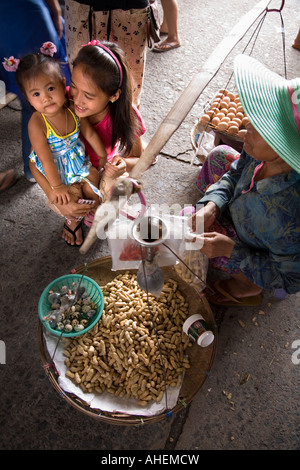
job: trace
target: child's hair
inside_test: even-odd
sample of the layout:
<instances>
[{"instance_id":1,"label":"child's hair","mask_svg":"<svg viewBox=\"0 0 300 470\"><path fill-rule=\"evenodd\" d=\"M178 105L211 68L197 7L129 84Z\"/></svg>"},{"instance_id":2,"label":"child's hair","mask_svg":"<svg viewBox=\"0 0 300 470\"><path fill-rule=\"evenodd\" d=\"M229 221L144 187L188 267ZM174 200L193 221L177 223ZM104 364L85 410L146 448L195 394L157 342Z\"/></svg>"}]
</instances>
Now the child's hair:
<instances>
[{"instance_id":1,"label":"child's hair","mask_svg":"<svg viewBox=\"0 0 300 470\"><path fill-rule=\"evenodd\" d=\"M53 67L53 71L57 76L57 78L63 82L64 78L60 65L55 59L50 56L38 53L33 53L25 56L20 60L18 67L16 71L16 81L19 88L22 93L26 96L25 88L24 84L29 80L41 74L49 75L49 71L51 67Z\"/></svg>"},{"instance_id":2,"label":"child's hair","mask_svg":"<svg viewBox=\"0 0 300 470\"><path fill-rule=\"evenodd\" d=\"M106 48L95 45L87 45L81 48L73 63L73 68L81 64L84 68L84 73L91 77L98 89L102 90L109 97L114 95L120 87L121 92L120 97L113 103L109 102L111 120L112 122L112 148L119 140L120 149L125 149L128 154L132 148L135 139L138 134L138 128L140 124L132 105L132 93L130 77L126 58L122 49L117 45L110 42L104 41L100 43ZM111 50L117 61L113 57L105 48ZM120 65L122 70L120 71Z\"/></svg>"}]
</instances>

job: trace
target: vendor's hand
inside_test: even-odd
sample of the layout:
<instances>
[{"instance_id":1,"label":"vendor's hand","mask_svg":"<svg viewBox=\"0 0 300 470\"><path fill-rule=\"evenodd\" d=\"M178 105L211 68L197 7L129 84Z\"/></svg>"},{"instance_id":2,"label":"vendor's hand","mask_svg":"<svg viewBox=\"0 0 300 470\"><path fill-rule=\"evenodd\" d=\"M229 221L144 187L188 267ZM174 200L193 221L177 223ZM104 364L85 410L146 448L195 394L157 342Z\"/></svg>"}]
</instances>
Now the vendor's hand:
<instances>
[{"instance_id":1,"label":"vendor's hand","mask_svg":"<svg viewBox=\"0 0 300 470\"><path fill-rule=\"evenodd\" d=\"M192 231L198 233L202 233L210 228L210 227L215 221L219 212L218 207L211 201L209 202L189 218L188 224Z\"/></svg>"},{"instance_id":2,"label":"vendor's hand","mask_svg":"<svg viewBox=\"0 0 300 470\"><path fill-rule=\"evenodd\" d=\"M110 177L108 178L116 179L122 175L126 170L126 162L120 156L116 155L115 157L114 155L112 162L108 162L105 167L105 176Z\"/></svg>"},{"instance_id":3,"label":"vendor's hand","mask_svg":"<svg viewBox=\"0 0 300 470\"><path fill-rule=\"evenodd\" d=\"M195 238L202 248L200 248L200 251L209 258L224 256L230 258L235 243L232 239L225 235L221 234L217 232L205 232L202 234L195 234Z\"/></svg>"},{"instance_id":4,"label":"vendor's hand","mask_svg":"<svg viewBox=\"0 0 300 470\"><path fill-rule=\"evenodd\" d=\"M52 191L51 201L52 203L61 205L66 204L70 201L70 195L68 191L68 187L66 185L62 184L58 186L53 188Z\"/></svg>"}]
</instances>

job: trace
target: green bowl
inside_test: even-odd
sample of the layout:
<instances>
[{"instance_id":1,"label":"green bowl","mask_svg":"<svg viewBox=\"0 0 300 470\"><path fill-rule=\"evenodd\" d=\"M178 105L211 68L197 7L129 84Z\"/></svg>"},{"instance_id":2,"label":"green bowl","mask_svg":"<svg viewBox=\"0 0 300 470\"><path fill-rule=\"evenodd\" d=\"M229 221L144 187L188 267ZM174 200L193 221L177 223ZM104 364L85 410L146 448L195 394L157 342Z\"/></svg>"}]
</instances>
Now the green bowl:
<instances>
[{"instance_id":1,"label":"green bowl","mask_svg":"<svg viewBox=\"0 0 300 470\"><path fill-rule=\"evenodd\" d=\"M104 297L100 286L92 279L86 276L83 276L79 274L69 274L58 278L51 282L44 290L40 298L38 306L39 318L44 327L50 332L56 336L69 337L73 337L81 335L85 333L95 326L101 317L104 307ZM65 285L69 289L74 289L74 282L85 288L85 291L91 299L96 304L96 313L90 321L88 325L83 330L79 331L63 332L54 328L51 328L48 321L44 318L51 309L51 303L48 301L49 291L60 292Z\"/></svg>"}]
</instances>

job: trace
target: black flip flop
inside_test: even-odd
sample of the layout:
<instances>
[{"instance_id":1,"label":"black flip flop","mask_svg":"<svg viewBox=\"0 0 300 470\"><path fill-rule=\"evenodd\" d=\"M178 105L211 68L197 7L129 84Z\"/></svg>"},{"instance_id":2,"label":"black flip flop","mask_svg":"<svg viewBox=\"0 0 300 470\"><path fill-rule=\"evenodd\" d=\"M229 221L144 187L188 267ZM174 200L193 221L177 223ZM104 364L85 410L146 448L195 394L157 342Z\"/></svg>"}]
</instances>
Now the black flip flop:
<instances>
[{"instance_id":1,"label":"black flip flop","mask_svg":"<svg viewBox=\"0 0 300 470\"><path fill-rule=\"evenodd\" d=\"M74 230L70 229L65 223L64 225L64 229L65 229L73 235L75 243L73 245L67 241L65 239L65 243L70 246L74 247L78 247L82 246L83 242L80 245L76 244L77 237L76 236L76 232L81 228L82 230L82 222L81 220L77 226L76 226ZM84 242L84 238L83 229L82 231L82 236Z\"/></svg>"}]
</instances>

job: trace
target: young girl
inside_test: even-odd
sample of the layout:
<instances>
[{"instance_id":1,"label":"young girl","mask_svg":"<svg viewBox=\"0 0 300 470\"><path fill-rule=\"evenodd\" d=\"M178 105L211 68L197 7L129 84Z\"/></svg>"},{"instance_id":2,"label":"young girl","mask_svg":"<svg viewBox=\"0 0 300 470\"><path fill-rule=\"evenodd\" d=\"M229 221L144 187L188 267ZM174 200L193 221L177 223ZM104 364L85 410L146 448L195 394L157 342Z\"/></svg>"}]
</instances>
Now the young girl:
<instances>
[{"instance_id":1,"label":"young girl","mask_svg":"<svg viewBox=\"0 0 300 470\"><path fill-rule=\"evenodd\" d=\"M122 175L126 171L130 172L140 156L143 149L141 136L145 133L145 126L142 118L137 108L132 105L132 97L130 77L124 53L116 44L106 42L92 41L80 50L73 64L73 70L69 94L74 104L74 110L79 119L86 118L100 137L106 149L108 162L105 166L105 170L101 177L100 187L102 195L107 196L110 187L115 179ZM85 222L93 220L87 216L86 204L81 206L72 199L68 205L61 206L61 211L70 218L83 214L85 215ZM31 173L48 196L50 189L44 177L30 164ZM83 136L83 140L92 165L99 169L99 157ZM68 238L69 234L64 231L63 238Z\"/></svg>"},{"instance_id":2,"label":"young girl","mask_svg":"<svg viewBox=\"0 0 300 470\"><path fill-rule=\"evenodd\" d=\"M107 160L105 148L99 136L85 118L79 119L72 111L68 105L65 82L59 65L50 55L38 54L29 54L20 60L16 73L16 78L18 85L35 111L28 124L28 131L33 150L30 156L30 160L35 163L36 168L45 176L52 190L49 200L60 213L60 206L69 203L72 195L78 200L83 197L94 200L94 207L99 204L101 194L98 189L99 185L99 173L85 156L85 148L79 137L79 130L98 157L99 162L98 169L103 168ZM70 244L80 245L83 240L77 240L77 232L81 227L81 220L78 224L78 218L74 220L67 219L68 225L64 224L64 229L70 233L73 239L65 241Z\"/></svg>"},{"instance_id":3,"label":"young girl","mask_svg":"<svg viewBox=\"0 0 300 470\"><path fill-rule=\"evenodd\" d=\"M90 123L101 138L106 148L108 163L106 167L106 174L113 176L119 176L125 171L124 160L126 164L126 171L130 172L140 156L143 149L141 136L145 133L145 126L141 115L136 107L132 105L132 93L130 76L125 55L121 48L113 43L94 40L82 47L73 63L73 69L69 91L74 103L75 114L80 118L87 118ZM87 141L83 138L87 152L93 165L98 167L98 157Z\"/></svg>"}]
</instances>

